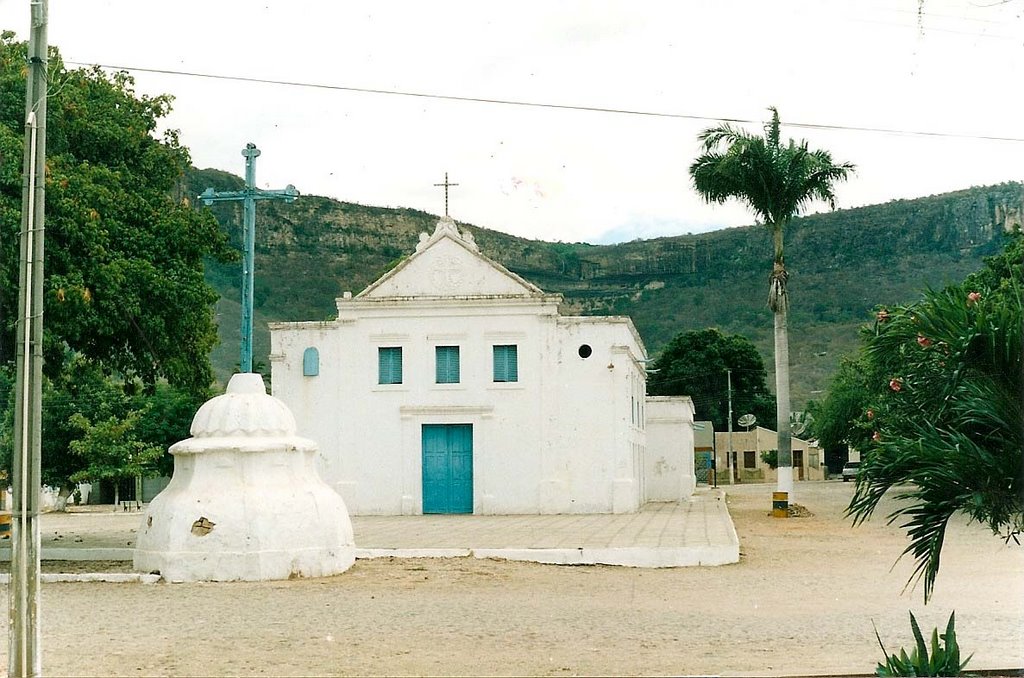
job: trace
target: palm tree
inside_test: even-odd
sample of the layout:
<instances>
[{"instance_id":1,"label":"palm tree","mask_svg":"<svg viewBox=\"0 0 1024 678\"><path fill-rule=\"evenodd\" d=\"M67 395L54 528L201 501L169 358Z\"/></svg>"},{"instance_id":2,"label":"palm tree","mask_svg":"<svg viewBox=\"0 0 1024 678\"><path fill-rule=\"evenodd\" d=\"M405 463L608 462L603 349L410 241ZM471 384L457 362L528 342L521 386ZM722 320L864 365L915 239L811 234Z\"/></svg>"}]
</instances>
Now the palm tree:
<instances>
[{"instance_id":1,"label":"palm tree","mask_svg":"<svg viewBox=\"0 0 1024 678\"><path fill-rule=\"evenodd\" d=\"M826 201L834 210L834 183L845 179L856 168L850 163L834 163L829 151L808 149L807 141L781 143L778 111L772 106L772 120L764 128L764 136L753 135L726 124L706 130L700 134L702 153L689 168L695 188L707 202L722 203L734 198L746 204L771 231L774 245L774 264L769 280L768 305L774 315L774 340L777 407L778 490L792 493L793 489L787 320L789 303L787 290L788 274L784 262L783 234L793 217L814 200Z\"/></svg>"}]
</instances>

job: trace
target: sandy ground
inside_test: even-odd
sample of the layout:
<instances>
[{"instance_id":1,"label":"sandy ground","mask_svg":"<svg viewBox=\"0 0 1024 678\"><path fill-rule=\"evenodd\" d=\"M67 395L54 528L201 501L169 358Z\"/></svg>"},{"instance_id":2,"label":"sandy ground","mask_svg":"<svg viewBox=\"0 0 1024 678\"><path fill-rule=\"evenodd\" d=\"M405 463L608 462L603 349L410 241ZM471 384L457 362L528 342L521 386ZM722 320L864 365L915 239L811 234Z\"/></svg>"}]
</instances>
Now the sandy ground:
<instances>
[{"instance_id":1,"label":"sandy ground","mask_svg":"<svg viewBox=\"0 0 1024 678\"><path fill-rule=\"evenodd\" d=\"M730 508L741 542L741 563L722 567L649 570L608 567L568 567L465 559L359 561L348 573L330 578L251 584L50 584L43 586L43 662L46 675L357 675L796 674L871 673L881 655L872 628L873 621L891 652L911 643L907 611L912 609L927 632L956 610L958 638L965 651L975 653L971 669L1024 667L1024 549L1004 543L979 526L952 525L933 602L924 606L920 589L901 593L912 567L908 561L892 566L906 542L902 532L879 517L855 529L841 516L853 485L833 482L798 484L796 500L815 515L785 520L768 517L771 486L743 486L729 491Z\"/></svg>"}]
</instances>

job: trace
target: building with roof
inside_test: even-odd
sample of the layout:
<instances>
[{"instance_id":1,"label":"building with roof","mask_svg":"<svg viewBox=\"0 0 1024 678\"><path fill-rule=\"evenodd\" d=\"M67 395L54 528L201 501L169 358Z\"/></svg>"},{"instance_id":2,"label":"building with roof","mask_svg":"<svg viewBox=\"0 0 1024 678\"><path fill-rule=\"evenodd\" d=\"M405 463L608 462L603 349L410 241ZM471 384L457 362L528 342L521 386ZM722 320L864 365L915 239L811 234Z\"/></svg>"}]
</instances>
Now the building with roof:
<instances>
[{"instance_id":1,"label":"building with roof","mask_svg":"<svg viewBox=\"0 0 1024 678\"><path fill-rule=\"evenodd\" d=\"M735 431L731 434L732 455L729 459L730 434L726 432L714 432L717 455L718 483L777 482L777 470L765 461L761 454L777 450L777 432L758 425L749 430ZM824 462L824 454L814 441L809 441L792 436L793 476L796 481L827 479L828 470ZM730 481L729 472L733 475Z\"/></svg>"},{"instance_id":2,"label":"building with roof","mask_svg":"<svg viewBox=\"0 0 1024 678\"><path fill-rule=\"evenodd\" d=\"M337 319L324 322L271 323L272 392L295 413L299 434L320 443L319 474L341 494L352 514L482 513L487 514L633 512L647 499L645 470L648 453L644 344L629 317L565 316L558 311L562 295L547 293L481 254L470 233L460 231L452 219L443 216L432 234L421 234L416 251L359 294L337 298ZM692 402L680 400L659 425L691 429L664 438L679 448L664 452L665 459L677 457L678 499L692 492ZM660 487L658 497L674 494Z\"/></svg>"}]
</instances>

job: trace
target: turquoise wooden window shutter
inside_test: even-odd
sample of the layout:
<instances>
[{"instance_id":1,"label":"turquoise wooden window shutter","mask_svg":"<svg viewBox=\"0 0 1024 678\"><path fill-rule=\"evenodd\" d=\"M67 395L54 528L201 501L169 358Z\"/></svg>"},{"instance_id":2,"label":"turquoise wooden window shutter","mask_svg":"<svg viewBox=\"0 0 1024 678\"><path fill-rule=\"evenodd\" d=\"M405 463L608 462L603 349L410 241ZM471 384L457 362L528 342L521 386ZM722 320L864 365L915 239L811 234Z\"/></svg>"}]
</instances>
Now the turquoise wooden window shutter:
<instances>
[{"instance_id":1,"label":"turquoise wooden window shutter","mask_svg":"<svg viewBox=\"0 0 1024 678\"><path fill-rule=\"evenodd\" d=\"M436 346L436 383L440 384L449 383L460 383L460 365L459 346Z\"/></svg>"},{"instance_id":2,"label":"turquoise wooden window shutter","mask_svg":"<svg viewBox=\"0 0 1024 678\"><path fill-rule=\"evenodd\" d=\"M378 350L379 384L399 384L403 383L402 353L402 347L380 347Z\"/></svg>"},{"instance_id":3,"label":"turquoise wooden window shutter","mask_svg":"<svg viewBox=\"0 0 1024 678\"><path fill-rule=\"evenodd\" d=\"M518 382L517 345L493 345L493 382Z\"/></svg>"},{"instance_id":4,"label":"turquoise wooden window shutter","mask_svg":"<svg viewBox=\"0 0 1024 678\"><path fill-rule=\"evenodd\" d=\"M307 347L303 354L303 376L318 376L319 372L319 356L318 349L314 347Z\"/></svg>"}]
</instances>

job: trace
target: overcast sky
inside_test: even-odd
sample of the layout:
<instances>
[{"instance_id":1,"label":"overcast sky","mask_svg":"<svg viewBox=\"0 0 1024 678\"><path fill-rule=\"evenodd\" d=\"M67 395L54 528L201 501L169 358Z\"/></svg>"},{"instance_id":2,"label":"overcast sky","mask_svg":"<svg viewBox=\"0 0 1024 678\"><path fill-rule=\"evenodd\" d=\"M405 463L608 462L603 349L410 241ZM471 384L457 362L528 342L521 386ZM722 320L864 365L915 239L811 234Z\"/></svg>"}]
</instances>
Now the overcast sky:
<instances>
[{"instance_id":1,"label":"overcast sky","mask_svg":"<svg viewBox=\"0 0 1024 678\"><path fill-rule=\"evenodd\" d=\"M450 173L452 215L457 220L544 240L608 242L703 231L753 222L742 206L705 206L690 185L687 170L697 151L697 133L722 118L764 121L768 105L778 106L784 122L1024 139L1024 0L925 0L920 18L917 0L754 0L449 2L175 0L50 0L49 40L70 61L355 88L704 117L697 119L460 101L138 72L136 92L177 97L167 126L179 129L196 165L243 174L242 148L251 141L261 148L256 180L263 189L294 184L301 192L372 205L412 207L443 214L443 191L432 186ZM857 176L838 189L839 207L850 207L1023 178L1024 142L786 127L783 133L831 150L835 159L857 163ZM0 0L0 26L28 38L29 0Z\"/></svg>"}]
</instances>

